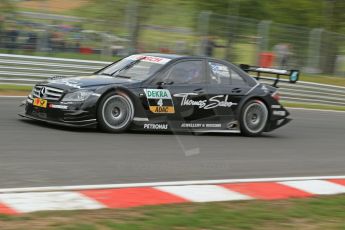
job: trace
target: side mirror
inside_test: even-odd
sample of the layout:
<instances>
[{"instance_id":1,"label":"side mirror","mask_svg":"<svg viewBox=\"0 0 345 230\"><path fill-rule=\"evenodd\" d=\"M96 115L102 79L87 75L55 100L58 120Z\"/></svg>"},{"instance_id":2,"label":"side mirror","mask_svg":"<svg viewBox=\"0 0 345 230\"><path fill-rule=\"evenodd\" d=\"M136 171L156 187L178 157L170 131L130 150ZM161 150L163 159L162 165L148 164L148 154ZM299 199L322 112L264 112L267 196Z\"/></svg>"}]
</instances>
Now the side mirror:
<instances>
[{"instance_id":1,"label":"side mirror","mask_svg":"<svg viewBox=\"0 0 345 230\"><path fill-rule=\"evenodd\" d=\"M246 64L240 64L240 67L243 71L248 72L249 69L250 71L250 66Z\"/></svg>"},{"instance_id":2,"label":"side mirror","mask_svg":"<svg viewBox=\"0 0 345 230\"><path fill-rule=\"evenodd\" d=\"M299 79L299 71L297 70L291 70L290 72L289 79L290 83L296 83Z\"/></svg>"},{"instance_id":3,"label":"side mirror","mask_svg":"<svg viewBox=\"0 0 345 230\"><path fill-rule=\"evenodd\" d=\"M175 82L170 81L172 82L166 82L160 81L155 84L158 86L171 85Z\"/></svg>"}]
</instances>

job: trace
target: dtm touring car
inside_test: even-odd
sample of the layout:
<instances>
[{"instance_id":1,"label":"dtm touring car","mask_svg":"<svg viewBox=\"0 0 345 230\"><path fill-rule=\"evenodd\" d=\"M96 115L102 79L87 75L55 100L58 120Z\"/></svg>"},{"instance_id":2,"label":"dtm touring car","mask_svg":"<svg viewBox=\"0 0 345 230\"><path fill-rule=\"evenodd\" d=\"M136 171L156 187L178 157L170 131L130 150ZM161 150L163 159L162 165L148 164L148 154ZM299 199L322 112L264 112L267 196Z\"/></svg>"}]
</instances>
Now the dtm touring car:
<instances>
[{"instance_id":1,"label":"dtm touring car","mask_svg":"<svg viewBox=\"0 0 345 230\"><path fill-rule=\"evenodd\" d=\"M287 75L292 83L297 82L299 74L298 70L280 70L243 65L239 67L226 61L205 57L183 56L168 54L137 54L126 57L103 68L89 76L71 77L54 77L35 85L32 91L24 102L25 110L20 116L53 124L77 127L96 126L105 131L117 133L129 130L151 130L185 132L218 132L241 133L248 136L256 136L262 133L271 131L286 124L290 121L288 112L279 102L279 95L276 87L258 82L261 73L276 74L274 86L276 86L281 75ZM257 72L256 79L247 72Z\"/></svg>"}]
</instances>

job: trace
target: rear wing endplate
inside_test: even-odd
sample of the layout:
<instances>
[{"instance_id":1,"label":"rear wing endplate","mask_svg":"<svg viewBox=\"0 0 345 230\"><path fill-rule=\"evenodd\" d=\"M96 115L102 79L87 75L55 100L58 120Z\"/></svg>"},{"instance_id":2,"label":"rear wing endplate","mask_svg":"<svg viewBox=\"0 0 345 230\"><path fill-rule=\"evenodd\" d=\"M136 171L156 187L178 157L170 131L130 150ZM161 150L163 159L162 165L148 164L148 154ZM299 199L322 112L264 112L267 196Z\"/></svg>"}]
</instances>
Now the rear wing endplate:
<instances>
[{"instance_id":1,"label":"rear wing endplate","mask_svg":"<svg viewBox=\"0 0 345 230\"><path fill-rule=\"evenodd\" d=\"M260 80L260 78L274 81L273 86L276 87L279 82L280 81L292 83L296 83L299 79L299 74L300 74L299 70L286 70L269 68L265 68L256 66L252 66L245 64L240 64L240 68L246 72L248 73L253 72L257 73L258 74L254 77L258 80ZM263 77L262 78L261 73L271 74L275 74L276 78L267 77ZM284 79L280 79L280 76L289 76L289 80Z\"/></svg>"}]
</instances>

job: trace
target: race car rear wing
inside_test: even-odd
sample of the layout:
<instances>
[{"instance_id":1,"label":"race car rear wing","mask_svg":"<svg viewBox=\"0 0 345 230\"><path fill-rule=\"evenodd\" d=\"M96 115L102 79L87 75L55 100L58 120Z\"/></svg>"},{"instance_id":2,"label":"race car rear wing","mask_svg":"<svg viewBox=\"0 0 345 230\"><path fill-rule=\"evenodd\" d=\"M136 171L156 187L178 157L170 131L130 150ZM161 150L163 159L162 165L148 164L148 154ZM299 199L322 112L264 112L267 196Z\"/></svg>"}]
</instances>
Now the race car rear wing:
<instances>
[{"instance_id":1,"label":"race car rear wing","mask_svg":"<svg viewBox=\"0 0 345 230\"><path fill-rule=\"evenodd\" d=\"M276 87L279 82L280 81L284 82L295 83L298 81L299 77L299 70L286 70L269 68L265 68L256 66L252 66L244 64L240 64L240 68L243 70L248 73L252 72L256 72L258 74L254 77L258 80L263 79L269 80L273 80L274 81L273 86ZM267 77L261 76L261 73L268 74L275 74L277 78ZM287 79L281 79L280 76L287 76L289 77L288 81Z\"/></svg>"}]
</instances>

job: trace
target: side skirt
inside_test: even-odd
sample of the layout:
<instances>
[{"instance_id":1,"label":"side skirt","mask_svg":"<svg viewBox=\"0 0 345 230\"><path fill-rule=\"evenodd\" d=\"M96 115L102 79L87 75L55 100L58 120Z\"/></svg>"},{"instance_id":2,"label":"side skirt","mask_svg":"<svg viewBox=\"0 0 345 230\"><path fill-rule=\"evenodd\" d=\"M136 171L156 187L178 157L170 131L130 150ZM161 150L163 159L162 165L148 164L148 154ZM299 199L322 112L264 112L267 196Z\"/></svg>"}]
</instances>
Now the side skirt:
<instances>
[{"instance_id":1,"label":"side skirt","mask_svg":"<svg viewBox=\"0 0 345 230\"><path fill-rule=\"evenodd\" d=\"M144 119L135 119L130 129L140 131L159 131L178 132L201 133L241 133L239 126L237 121L228 122L224 123L219 122L190 122L170 121L166 122L164 121L160 121L148 120L144 121Z\"/></svg>"}]
</instances>

